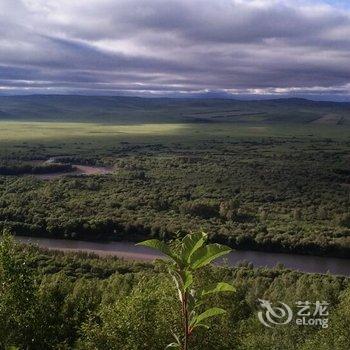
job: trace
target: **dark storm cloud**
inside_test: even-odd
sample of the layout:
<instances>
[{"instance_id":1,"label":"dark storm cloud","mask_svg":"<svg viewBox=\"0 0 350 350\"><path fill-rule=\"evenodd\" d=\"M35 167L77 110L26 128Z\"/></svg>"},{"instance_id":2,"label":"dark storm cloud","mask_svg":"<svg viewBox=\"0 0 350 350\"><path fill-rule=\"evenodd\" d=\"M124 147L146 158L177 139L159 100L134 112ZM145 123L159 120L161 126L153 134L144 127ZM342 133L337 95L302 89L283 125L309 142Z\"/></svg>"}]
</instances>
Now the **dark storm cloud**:
<instances>
[{"instance_id":1,"label":"dark storm cloud","mask_svg":"<svg viewBox=\"0 0 350 350\"><path fill-rule=\"evenodd\" d=\"M350 90L350 11L347 7L331 5L325 1L267 0L83 0L0 0L0 91L66 92L130 92L142 94L161 93L173 95L188 93L192 94L211 91L224 94L259 94L348 95Z\"/></svg>"}]
</instances>

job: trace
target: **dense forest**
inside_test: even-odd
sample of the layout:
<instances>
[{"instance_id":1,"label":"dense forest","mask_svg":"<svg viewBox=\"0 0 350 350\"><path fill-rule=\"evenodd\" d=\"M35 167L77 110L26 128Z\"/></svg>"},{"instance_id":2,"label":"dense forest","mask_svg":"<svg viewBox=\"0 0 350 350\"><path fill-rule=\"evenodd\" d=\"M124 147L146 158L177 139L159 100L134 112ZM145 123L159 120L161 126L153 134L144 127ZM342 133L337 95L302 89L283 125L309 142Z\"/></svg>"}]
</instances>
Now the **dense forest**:
<instances>
[{"instance_id":1,"label":"dense forest","mask_svg":"<svg viewBox=\"0 0 350 350\"><path fill-rule=\"evenodd\" d=\"M109 143L100 139L98 144L87 142L40 144L36 146L26 143L16 146L2 155L3 163L16 164L15 169L23 169L32 161L39 173L38 159L44 160L54 155L61 155L61 161L70 164L105 165L115 170L110 174L95 176L66 176L50 181L44 181L35 176L0 176L0 226L10 228L15 234L81 239L141 240L147 237L170 238L184 235L191 230L203 229L208 232L212 241L224 243L234 248L291 252L348 257L350 252L350 177L349 154L350 144L348 140L312 136L302 137L268 137L240 138L221 135L216 138L215 134L210 139L195 135L191 141L172 138L158 142L146 141L124 141ZM65 171L69 165L62 164Z\"/></svg>"},{"instance_id":2,"label":"dense forest","mask_svg":"<svg viewBox=\"0 0 350 350\"><path fill-rule=\"evenodd\" d=\"M172 281L162 263L151 264L127 262L114 258L99 258L93 255L52 252L18 244L8 235L0 244L0 349L84 349L163 350L172 338L172 332L179 328L178 305ZM223 293L208 299L205 306L219 305L227 309L227 314L210 323L208 331L198 331L191 341L191 349L209 350L214 349L240 350L251 349L345 350L350 348L350 288L348 278L304 274L280 268L270 269L256 269L249 265L242 265L236 268L207 267L196 274L194 284L204 286L222 280L235 286L237 292L228 294ZM263 326L257 318L258 297L277 302L282 300L295 308L298 300L326 300L329 304L329 327L314 326L309 327L292 324L270 328Z\"/></svg>"}]
</instances>

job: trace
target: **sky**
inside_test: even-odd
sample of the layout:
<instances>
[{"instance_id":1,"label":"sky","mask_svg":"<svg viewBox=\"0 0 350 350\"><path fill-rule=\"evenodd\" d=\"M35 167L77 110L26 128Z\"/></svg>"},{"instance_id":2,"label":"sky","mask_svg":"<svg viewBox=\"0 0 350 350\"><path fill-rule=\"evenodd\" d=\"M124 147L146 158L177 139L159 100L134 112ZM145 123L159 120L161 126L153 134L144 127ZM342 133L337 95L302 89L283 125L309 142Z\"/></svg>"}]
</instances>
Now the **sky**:
<instances>
[{"instance_id":1,"label":"sky","mask_svg":"<svg viewBox=\"0 0 350 350\"><path fill-rule=\"evenodd\" d=\"M110 0L0 0L0 94L66 94L195 97L259 98L288 96L343 101L350 101L350 0Z\"/></svg>"}]
</instances>

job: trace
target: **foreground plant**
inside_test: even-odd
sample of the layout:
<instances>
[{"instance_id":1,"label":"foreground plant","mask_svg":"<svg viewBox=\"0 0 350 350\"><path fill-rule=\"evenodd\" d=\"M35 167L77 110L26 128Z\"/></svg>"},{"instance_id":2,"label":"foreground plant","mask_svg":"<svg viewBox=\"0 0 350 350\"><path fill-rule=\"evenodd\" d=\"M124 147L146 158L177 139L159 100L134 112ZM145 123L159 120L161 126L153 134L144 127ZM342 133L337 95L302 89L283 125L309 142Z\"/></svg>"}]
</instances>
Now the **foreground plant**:
<instances>
[{"instance_id":1,"label":"foreground plant","mask_svg":"<svg viewBox=\"0 0 350 350\"><path fill-rule=\"evenodd\" d=\"M232 250L226 246L218 244L206 244L207 236L204 232L186 235L175 249L167 244L157 239L147 240L138 244L156 249L163 253L168 258L165 262L177 288L179 299L181 303L181 316L183 324L183 336L174 335L175 341L167 346L167 349L179 349L188 350L189 343L189 339L195 330L200 327L209 328L206 322L209 318L227 313L224 309L216 307L210 308L204 311L202 309L206 298L214 294L222 292L235 292L234 286L224 282L218 283L208 288L197 290L193 287L194 277L194 272L199 269L209 264L218 258L229 253Z\"/></svg>"}]
</instances>

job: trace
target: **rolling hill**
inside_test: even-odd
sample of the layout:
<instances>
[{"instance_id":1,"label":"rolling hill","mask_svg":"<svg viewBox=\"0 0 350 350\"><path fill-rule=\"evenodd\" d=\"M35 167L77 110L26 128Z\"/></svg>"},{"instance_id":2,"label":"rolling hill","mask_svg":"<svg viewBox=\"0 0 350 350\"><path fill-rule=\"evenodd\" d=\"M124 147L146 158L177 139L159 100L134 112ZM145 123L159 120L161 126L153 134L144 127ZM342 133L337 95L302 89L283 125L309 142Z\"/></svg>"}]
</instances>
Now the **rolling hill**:
<instances>
[{"instance_id":1,"label":"rolling hill","mask_svg":"<svg viewBox=\"0 0 350 350\"><path fill-rule=\"evenodd\" d=\"M62 121L136 123L182 122L193 123L231 122L244 123L315 123L337 125L350 125L350 103L322 102L296 98L247 101L227 99L186 99L125 97L66 95L28 95L26 96L0 96L0 120L39 121Z\"/></svg>"}]
</instances>

